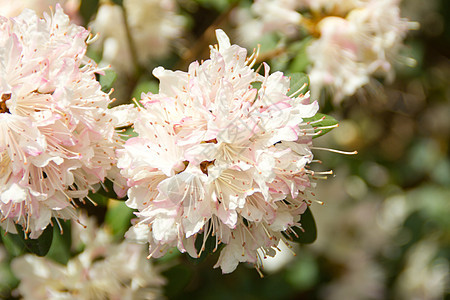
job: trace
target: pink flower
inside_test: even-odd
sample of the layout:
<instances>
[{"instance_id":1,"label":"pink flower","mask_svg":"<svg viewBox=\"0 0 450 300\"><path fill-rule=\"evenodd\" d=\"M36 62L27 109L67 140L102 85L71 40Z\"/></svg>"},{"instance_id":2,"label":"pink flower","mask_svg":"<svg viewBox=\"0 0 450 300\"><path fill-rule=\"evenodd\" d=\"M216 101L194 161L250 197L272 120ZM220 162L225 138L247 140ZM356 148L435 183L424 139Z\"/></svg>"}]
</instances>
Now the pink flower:
<instances>
[{"instance_id":1,"label":"pink flower","mask_svg":"<svg viewBox=\"0 0 450 300\"><path fill-rule=\"evenodd\" d=\"M160 80L160 90L158 94L149 93L142 96L141 102L145 108L140 108L133 127L140 136L127 140L123 150L118 150L118 165L129 186L127 205L138 210L135 225L127 234L128 238L150 242L150 256L158 257L174 246L194 257L199 256L204 251L207 239L211 239L216 248L224 244L218 264L225 273L233 271L240 261L251 262L259 267L257 250L262 249L269 255L274 255L279 241L288 242L282 233L293 226L300 226L300 216L305 210L307 196L303 193L311 187L309 171L304 167L313 160L309 148L314 130L302 119L314 116L319 108L317 102L310 103L308 95L288 96L290 81L280 72L269 74L269 66L264 64L265 72L264 76L257 73L252 67L256 55L249 58L245 49L231 44L223 30L216 30L219 45L211 48L211 58L201 63L195 62L190 65L188 72L164 70L161 66L153 71Z\"/></svg>"},{"instance_id":2,"label":"pink flower","mask_svg":"<svg viewBox=\"0 0 450 300\"><path fill-rule=\"evenodd\" d=\"M310 72L311 84L317 92L321 87L330 87L333 92L334 102L340 102L344 97L354 95L357 90L370 82L372 76L385 76L388 81L394 78L393 62L400 61L399 51L403 46L403 41L409 29L413 29L417 24L400 17L399 0L370 0L349 11L345 17L330 16L322 19L317 26L320 31L320 38L312 42L307 51L309 57L313 63Z\"/></svg>"},{"instance_id":3,"label":"pink flower","mask_svg":"<svg viewBox=\"0 0 450 300\"><path fill-rule=\"evenodd\" d=\"M72 225L74 238L71 244L83 247L83 251L68 261L66 265L57 263L48 258L27 254L14 259L11 264L14 273L20 280L18 291L24 299L42 300L51 299L161 299L161 286L166 282L159 273L158 268L152 265L144 256L144 246L123 241L122 243L115 243L106 228L96 228L95 220L83 218L83 223L88 224L88 228L84 228L74 222Z\"/></svg>"},{"instance_id":4,"label":"pink flower","mask_svg":"<svg viewBox=\"0 0 450 300\"><path fill-rule=\"evenodd\" d=\"M307 32L312 39L307 41L306 51L310 64L308 68L311 84L313 97L318 97L323 88L329 89L335 103L339 103L346 97L356 94L358 90L370 82L373 77L384 77L389 81L394 78L393 62L402 62L409 65L414 64L414 59L404 57L400 54L408 30L417 29L418 23L410 22L400 16L399 0L255 0L249 9L241 9L237 11L238 30L242 40L250 45L262 39L263 34L277 32L291 39L304 35L302 32ZM252 19L250 11L255 15Z\"/></svg>"},{"instance_id":5,"label":"pink flower","mask_svg":"<svg viewBox=\"0 0 450 300\"><path fill-rule=\"evenodd\" d=\"M1 224L7 231L16 232L13 221L22 225L32 238L37 238L53 217L67 218L76 218L72 198L84 198L93 185L103 181L115 160L116 136L114 129L116 118L111 116L107 108L110 101L109 96L101 91L101 87L95 78L96 73L102 73L92 61L85 57L87 40L90 33L82 27L71 24L59 5L54 14L40 19L32 10L24 10L19 16L9 19L0 17L0 93L1 97L0 110L0 140L1 164L0 211L2 219Z\"/></svg>"}]
</instances>

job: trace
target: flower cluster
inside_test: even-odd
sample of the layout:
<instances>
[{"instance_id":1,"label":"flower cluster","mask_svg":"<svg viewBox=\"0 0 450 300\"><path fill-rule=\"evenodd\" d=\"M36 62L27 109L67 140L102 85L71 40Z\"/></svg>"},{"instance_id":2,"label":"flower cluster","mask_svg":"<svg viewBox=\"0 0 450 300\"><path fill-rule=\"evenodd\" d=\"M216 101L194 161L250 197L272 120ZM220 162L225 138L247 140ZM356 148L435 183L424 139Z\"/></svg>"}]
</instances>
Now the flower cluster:
<instances>
[{"instance_id":1,"label":"flower cluster","mask_svg":"<svg viewBox=\"0 0 450 300\"><path fill-rule=\"evenodd\" d=\"M398 1L394 0L383 0L381 1L368 1L348 11L345 18L334 16L325 17L316 25L320 32L320 38L311 43L308 49L308 55L314 63L310 71L311 82L316 90L324 86L329 86L333 89L335 102L339 102L346 96L352 95L361 87L368 83L372 75L384 75L388 80L392 80L394 73L393 64L396 60L406 34L413 24L400 17Z\"/></svg>"},{"instance_id":2,"label":"flower cluster","mask_svg":"<svg viewBox=\"0 0 450 300\"><path fill-rule=\"evenodd\" d=\"M324 87L332 88L334 101L339 103L344 97L355 94L358 89L370 82L371 75L384 76L390 81L394 76L393 63L399 59L399 51L408 30L414 28L418 25L400 17L399 0L370 0L318 1L304 0L300 1L282 0L257 0L252 6L253 13L260 18L242 25L241 30L243 35L249 35L256 39L255 32L261 35L268 32L278 31L292 37L298 36L301 28L307 31L314 38L307 48L307 52L311 65L309 72L313 96ZM405 63L411 63L405 58Z\"/></svg>"},{"instance_id":3,"label":"flower cluster","mask_svg":"<svg viewBox=\"0 0 450 300\"><path fill-rule=\"evenodd\" d=\"M51 7L55 7L59 3L63 8L65 13L68 14L72 22L79 24L81 23L81 17L79 11L81 0L20 0L8 1L2 0L0 3L0 11L2 16L9 17L15 17L19 15L25 9L29 9L33 10L40 16Z\"/></svg>"},{"instance_id":4,"label":"flower cluster","mask_svg":"<svg viewBox=\"0 0 450 300\"><path fill-rule=\"evenodd\" d=\"M51 299L83 299L87 300L104 299L160 299L161 295L160 287L165 281L159 274L157 269L145 258L145 250L143 246L126 242L114 243L111 236L105 228L97 228L93 219L84 219L83 223L89 224L88 228L82 228L79 224L73 223L73 244L84 247L83 251L68 261L66 265L59 264L46 258L28 254L17 258L12 261L12 269L15 275L21 280L18 290L24 299L42 300Z\"/></svg>"},{"instance_id":5,"label":"flower cluster","mask_svg":"<svg viewBox=\"0 0 450 300\"><path fill-rule=\"evenodd\" d=\"M173 246L198 258L207 247L216 250L223 245L218 263L224 273L232 272L240 262L248 262L260 265L260 254L273 256L280 241L285 241L294 226L301 227L300 216L306 210L311 186L311 172L307 165L314 159L310 149L314 128L303 120L314 116L319 108L317 102L310 103L309 96L294 92L288 97L290 79L278 71L269 75L269 67L264 63L264 76L252 69L256 56L256 52L247 59L247 50L236 45L232 45L224 32L217 29L218 46L211 48L211 58L201 63L195 62L189 66L188 72L166 70L161 67L154 69L154 75L161 81L159 94L143 94L140 107L134 125L138 137L130 138L118 155L118 165L129 186L127 205L138 210L136 223L127 234L128 238L148 241L150 245L150 256L159 257Z\"/></svg>"},{"instance_id":6,"label":"flower cluster","mask_svg":"<svg viewBox=\"0 0 450 300\"><path fill-rule=\"evenodd\" d=\"M31 238L37 238L53 217L64 218L76 218L72 198L85 198L93 185L103 180L115 161L116 135L114 131L114 119L106 109L110 101L108 94L103 93L95 75L101 72L94 62L85 57L89 32L82 27L71 24L58 4L54 15L46 15L41 20L32 10L24 10L19 16L9 19L0 16L0 201L1 226L12 233L16 232L14 222L22 225Z\"/></svg>"}]
</instances>

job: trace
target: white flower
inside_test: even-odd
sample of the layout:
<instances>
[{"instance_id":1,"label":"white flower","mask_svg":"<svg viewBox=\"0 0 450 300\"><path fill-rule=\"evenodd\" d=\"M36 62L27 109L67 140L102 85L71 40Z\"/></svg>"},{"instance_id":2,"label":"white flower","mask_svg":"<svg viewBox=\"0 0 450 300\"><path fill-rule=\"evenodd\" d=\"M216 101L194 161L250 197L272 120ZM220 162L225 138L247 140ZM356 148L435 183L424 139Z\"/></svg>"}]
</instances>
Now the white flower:
<instances>
[{"instance_id":1,"label":"white flower","mask_svg":"<svg viewBox=\"0 0 450 300\"><path fill-rule=\"evenodd\" d=\"M261 17L261 21L264 25L264 32L280 31L289 35L295 34L297 31L297 27L300 23L302 19L302 15L296 11L299 7L299 0L256 0L252 6L252 11L257 15Z\"/></svg>"},{"instance_id":2,"label":"white flower","mask_svg":"<svg viewBox=\"0 0 450 300\"><path fill-rule=\"evenodd\" d=\"M49 10L49 8L54 7L58 4L62 6L66 14L68 14L73 22L79 24L81 23L80 16L78 11L80 6L80 0L16 0L12 1L4 0L0 2L0 11L2 16L9 17L15 17L19 15L25 9L29 9L34 10L40 17L45 12Z\"/></svg>"},{"instance_id":3,"label":"white flower","mask_svg":"<svg viewBox=\"0 0 450 300\"><path fill-rule=\"evenodd\" d=\"M380 1L369 1L365 6L350 12L347 18L359 31L357 35L361 59L368 64L369 73L376 73L387 76L389 80L394 76L392 64L398 56L398 54L408 30L414 28L418 25L400 17L399 0L382 0Z\"/></svg>"},{"instance_id":4,"label":"white flower","mask_svg":"<svg viewBox=\"0 0 450 300\"><path fill-rule=\"evenodd\" d=\"M16 232L12 221L21 224L26 232L31 232L30 237L36 238L49 223L51 217L76 218L72 198L85 198L93 185L103 180L115 161L116 135L114 131L115 118L109 114L107 107L110 101L109 96L101 91L101 87L95 78L96 74L102 72L93 62L84 56L89 32L82 27L71 24L58 4L54 15L46 15L42 20L32 10L24 10L19 16L9 19L0 17L0 93L1 97L0 110L1 196L0 206L1 224L7 231Z\"/></svg>"},{"instance_id":5,"label":"white flower","mask_svg":"<svg viewBox=\"0 0 450 300\"><path fill-rule=\"evenodd\" d=\"M312 42L307 51L310 59L313 63L310 71L311 79L311 85L317 90L324 86L328 86L332 89L335 102L341 101L344 97L355 94L357 90L369 82L371 77L375 75L385 76L389 80L393 80L394 72L392 63L398 59L399 51L407 32L413 24L401 18L397 0L384 0L382 1L367 1L349 12L345 17L325 17L317 25L320 31L320 38Z\"/></svg>"},{"instance_id":6,"label":"white flower","mask_svg":"<svg viewBox=\"0 0 450 300\"><path fill-rule=\"evenodd\" d=\"M313 63L309 72L312 90L313 94L319 95L320 90L324 87L332 87L333 97L336 101L340 101L346 96L352 95L361 87L369 82L369 77L370 73L366 63L362 61L359 56L359 48L360 46L356 37L359 33L359 29L347 20L339 17L326 17L319 22L318 26L321 34L320 38L312 42L307 51L309 57Z\"/></svg>"},{"instance_id":7,"label":"white flower","mask_svg":"<svg viewBox=\"0 0 450 300\"><path fill-rule=\"evenodd\" d=\"M403 45L403 41L409 29L417 29L417 24L400 17L399 0L347 0L343 1L329 0L303 0L299 1L281 0L258 0L250 7L256 18L250 19L245 11L240 10L237 14L242 23L238 29L244 41L254 42L264 34L270 32L277 32L290 38L294 38L300 35L302 29L314 38L307 46L306 51L311 63L308 70L310 77L313 97L318 97L321 89L330 88L334 103L339 103L347 96L354 95L360 88L369 83L372 77L377 76L386 77L389 82L394 76L393 63L397 61L412 65L414 60L400 57L399 53Z\"/></svg>"},{"instance_id":8,"label":"white flower","mask_svg":"<svg viewBox=\"0 0 450 300\"><path fill-rule=\"evenodd\" d=\"M98 229L94 224L94 220L87 220L89 225L86 229L77 224L73 223L74 231L73 237L81 237L80 241L74 240L74 242L86 246L82 252L68 261L67 265L56 263L47 258L30 255L24 255L13 260L12 267L15 275L21 280L18 289L24 299L81 299L85 300L104 299L158 299L161 294L160 287L165 281L158 273L157 269L145 258L143 245L132 244L127 242L115 243L105 228Z\"/></svg>"},{"instance_id":9,"label":"white flower","mask_svg":"<svg viewBox=\"0 0 450 300\"><path fill-rule=\"evenodd\" d=\"M442 299L448 290L449 274L449 263L447 259L439 255L441 247L434 237L430 238L422 239L409 249L405 256L405 267L399 274L395 288L395 295L400 299L419 299L425 295L431 299Z\"/></svg>"},{"instance_id":10,"label":"white flower","mask_svg":"<svg viewBox=\"0 0 450 300\"><path fill-rule=\"evenodd\" d=\"M217 265L226 273L233 271L240 262L250 262L259 266L258 249L268 255L275 255L274 249L280 241L287 242L283 232L289 232L291 226L300 226L300 216L306 208L307 190L311 187L309 171L304 167L313 160L310 148L313 128L302 120L315 115L318 109L317 101L310 103L308 95L288 96L290 81L280 71L269 75L269 67L264 64L265 76L258 74L252 67L255 57L247 58L246 49L231 44L223 30L216 30L219 46L211 47L211 58L201 63L193 62L187 72L165 70L161 67L154 70L154 75L160 79L160 90L158 94L144 94L141 101L145 108L140 108L133 127L139 136L128 140L123 149L118 151L118 165L122 173L128 180L129 188L127 205L138 210L136 224L127 234L129 238L140 241L148 240L150 244L150 256L160 257L172 246L195 257L205 251L206 244L212 244L216 250L220 244L225 244Z\"/></svg>"},{"instance_id":11,"label":"white flower","mask_svg":"<svg viewBox=\"0 0 450 300\"><path fill-rule=\"evenodd\" d=\"M135 51L137 63L145 64L149 58L160 57L169 52L170 42L174 39L180 36L184 23L184 18L176 13L176 3L172 0L125 0L123 2L130 34L133 45L129 43L123 15L124 10L120 6L108 3L102 4L99 8L95 19L91 24L93 31L99 33L100 37L100 41L95 47L103 45L102 64L111 64L116 71L132 72L134 68L133 56L132 51Z\"/></svg>"}]
</instances>

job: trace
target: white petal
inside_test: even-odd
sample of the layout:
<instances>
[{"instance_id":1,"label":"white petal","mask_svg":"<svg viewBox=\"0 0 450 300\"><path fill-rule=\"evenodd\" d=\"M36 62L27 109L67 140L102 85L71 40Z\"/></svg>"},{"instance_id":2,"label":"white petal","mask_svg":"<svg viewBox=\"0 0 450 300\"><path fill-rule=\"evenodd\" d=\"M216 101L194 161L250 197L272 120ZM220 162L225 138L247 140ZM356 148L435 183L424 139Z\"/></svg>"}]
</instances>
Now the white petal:
<instances>
[{"instance_id":1,"label":"white petal","mask_svg":"<svg viewBox=\"0 0 450 300\"><path fill-rule=\"evenodd\" d=\"M216 29L216 36L218 41L219 47L219 51L223 52L221 51L228 49L231 45L229 37L228 37L224 31L220 29Z\"/></svg>"},{"instance_id":2,"label":"white petal","mask_svg":"<svg viewBox=\"0 0 450 300\"><path fill-rule=\"evenodd\" d=\"M11 201L14 203L19 203L24 201L28 198L28 194L25 188L22 187L15 183L13 183L6 191L2 192L1 197L1 201L6 204L10 202Z\"/></svg>"}]
</instances>

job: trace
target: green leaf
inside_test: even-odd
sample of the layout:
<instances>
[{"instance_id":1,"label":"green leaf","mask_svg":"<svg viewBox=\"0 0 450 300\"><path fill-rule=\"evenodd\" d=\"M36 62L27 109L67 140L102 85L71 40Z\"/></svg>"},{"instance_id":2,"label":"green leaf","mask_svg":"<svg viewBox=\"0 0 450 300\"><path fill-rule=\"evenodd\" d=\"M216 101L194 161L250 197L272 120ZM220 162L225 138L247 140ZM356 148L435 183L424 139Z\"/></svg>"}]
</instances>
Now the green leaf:
<instances>
[{"instance_id":1,"label":"green leaf","mask_svg":"<svg viewBox=\"0 0 450 300\"><path fill-rule=\"evenodd\" d=\"M308 244L312 243L316 240L317 236L317 231L315 221L312 213L309 207L305 211L301 216L300 224L301 222L301 228L295 227L290 228L296 233L283 233L293 241L302 244Z\"/></svg>"},{"instance_id":2,"label":"green leaf","mask_svg":"<svg viewBox=\"0 0 450 300\"><path fill-rule=\"evenodd\" d=\"M0 263L0 299L18 299L16 298L11 298L10 296L10 292L17 287L20 281L17 279L11 269L11 261L8 259L3 259Z\"/></svg>"},{"instance_id":3,"label":"green leaf","mask_svg":"<svg viewBox=\"0 0 450 300\"><path fill-rule=\"evenodd\" d=\"M279 48L279 44L280 40L279 36L275 33L267 33L258 39L258 41L257 45L253 45L256 47L258 44L260 48L260 53L264 53L272 51L275 49ZM273 65L271 63L271 69L273 69Z\"/></svg>"},{"instance_id":4,"label":"green leaf","mask_svg":"<svg viewBox=\"0 0 450 300\"><path fill-rule=\"evenodd\" d=\"M188 258L196 263L199 263L205 260L208 256L220 251L224 244L221 244L217 245L217 249L215 249L216 247L216 237L214 236L209 235L205 243L203 251L202 249L204 237L204 233L202 233L197 235L195 242L195 247L200 255L197 259L192 259L188 254Z\"/></svg>"},{"instance_id":5,"label":"green leaf","mask_svg":"<svg viewBox=\"0 0 450 300\"><path fill-rule=\"evenodd\" d=\"M174 261L183 254L175 247L171 249L167 251L167 252L164 256L156 258L152 258L152 259L155 263L163 265L166 264L166 265Z\"/></svg>"},{"instance_id":6,"label":"green leaf","mask_svg":"<svg viewBox=\"0 0 450 300\"><path fill-rule=\"evenodd\" d=\"M284 75L290 77L290 94L292 94L296 92L300 89L302 89L300 93L305 94L309 89L309 77L304 73L297 72L295 73L287 73ZM298 94L299 93L295 94L298 95Z\"/></svg>"},{"instance_id":7,"label":"green leaf","mask_svg":"<svg viewBox=\"0 0 450 300\"><path fill-rule=\"evenodd\" d=\"M48 252L52 244L53 236L53 227L49 225L42 233L37 239L32 239L25 235L21 226L16 224L16 228L19 234L6 233L6 235L2 230L2 239L6 249L12 256L17 256L25 252L33 253L39 256L45 256Z\"/></svg>"},{"instance_id":8,"label":"green leaf","mask_svg":"<svg viewBox=\"0 0 450 300\"><path fill-rule=\"evenodd\" d=\"M294 57L289 67L289 71L292 72L304 72L307 68L310 63L308 56L306 52L307 48L312 40L311 38L306 38L301 41L297 43L295 43L289 47L289 52L294 52Z\"/></svg>"},{"instance_id":9,"label":"green leaf","mask_svg":"<svg viewBox=\"0 0 450 300\"><path fill-rule=\"evenodd\" d=\"M25 252L26 248L24 244L18 235L19 234L14 234L5 232L2 228L0 228L1 238L2 241L8 253L12 256L18 256Z\"/></svg>"},{"instance_id":10,"label":"green leaf","mask_svg":"<svg viewBox=\"0 0 450 300\"><path fill-rule=\"evenodd\" d=\"M262 84L261 82L257 81L253 82L252 81L251 85L253 89L255 89L259 90L261 88Z\"/></svg>"},{"instance_id":11,"label":"green leaf","mask_svg":"<svg viewBox=\"0 0 450 300\"><path fill-rule=\"evenodd\" d=\"M167 283L163 286L164 291L164 295L169 299L173 299L177 296L184 296L186 288L191 281L193 276L193 271L186 265L180 264L176 264L172 267L164 270L162 273L164 277L169 279Z\"/></svg>"},{"instance_id":12,"label":"green leaf","mask_svg":"<svg viewBox=\"0 0 450 300\"><path fill-rule=\"evenodd\" d=\"M102 53L97 49L91 48L93 47L88 47L87 51L86 52L86 56L93 60L98 64L99 64L102 58ZM97 74L97 78L99 78L100 75Z\"/></svg>"},{"instance_id":13,"label":"green leaf","mask_svg":"<svg viewBox=\"0 0 450 300\"><path fill-rule=\"evenodd\" d=\"M97 204L103 206L107 206L108 201L109 197L105 196L98 192L94 193L93 192L89 192L89 198L95 202Z\"/></svg>"},{"instance_id":14,"label":"green leaf","mask_svg":"<svg viewBox=\"0 0 450 300\"><path fill-rule=\"evenodd\" d=\"M101 188L95 193L98 194L99 194L107 198L110 198L125 201L127 200L127 196L126 195L120 199L117 195L114 190L114 185L112 181L108 179L105 179L105 180L101 186Z\"/></svg>"},{"instance_id":15,"label":"green leaf","mask_svg":"<svg viewBox=\"0 0 450 300\"><path fill-rule=\"evenodd\" d=\"M59 229L55 228L53 232L53 241L50 248L48 252L46 256L57 262L65 265L69 260L71 256L71 246L72 242L71 227L71 221L65 221L59 220L63 231L63 235Z\"/></svg>"},{"instance_id":16,"label":"green leaf","mask_svg":"<svg viewBox=\"0 0 450 300\"><path fill-rule=\"evenodd\" d=\"M110 69L105 71L105 75L101 75L99 78L99 81L102 88L101 88L103 92L108 93L111 89L114 83L117 78L117 73Z\"/></svg>"},{"instance_id":17,"label":"green leaf","mask_svg":"<svg viewBox=\"0 0 450 300\"><path fill-rule=\"evenodd\" d=\"M108 209L105 216L105 221L111 229L114 235L119 238L123 236L130 226L130 222L133 217L133 210L128 207L123 201L118 201L110 200L109 202Z\"/></svg>"},{"instance_id":18,"label":"green leaf","mask_svg":"<svg viewBox=\"0 0 450 300\"><path fill-rule=\"evenodd\" d=\"M96 12L98 8L99 4L99 0L82 0L80 6L79 10L81 15L83 18L86 24L90 21L92 17Z\"/></svg>"},{"instance_id":19,"label":"green leaf","mask_svg":"<svg viewBox=\"0 0 450 300\"><path fill-rule=\"evenodd\" d=\"M133 127L129 126L125 128L123 128L123 131L121 133L121 138L126 141L127 140L133 137L137 137L139 135L134 131Z\"/></svg>"},{"instance_id":20,"label":"green leaf","mask_svg":"<svg viewBox=\"0 0 450 300\"><path fill-rule=\"evenodd\" d=\"M54 228L53 227L49 225L42 233L37 239L30 239L32 238L23 239L24 244L25 242L26 247L30 252L35 254L39 256L45 256L48 252L52 244L53 238L53 232ZM24 235L20 233L19 234L20 237L24 237Z\"/></svg>"},{"instance_id":21,"label":"green leaf","mask_svg":"<svg viewBox=\"0 0 450 300\"><path fill-rule=\"evenodd\" d=\"M314 117L308 118L304 118L303 122L311 122L311 126L315 127L314 128L314 132L319 133L312 138L316 138L321 136L327 133L338 126L338 121L334 118L328 115L326 115L321 113L317 113Z\"/></svg>"},{"instance_id":22,"label":"green leaf","mask_svg":"<svg viewBox=\"0 0 450 300\"><path fill-rule=\"evenodd\" d=\"M139 99L137 100L141 99L141 94L150 92L154 94L158 93L159 91L159 83L153 80L141 80L137 85L134 90L132 94L132 98Z\"/></svg>"}]
</instances>

